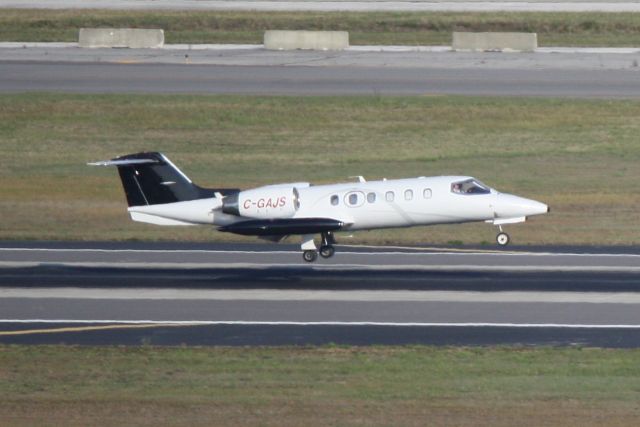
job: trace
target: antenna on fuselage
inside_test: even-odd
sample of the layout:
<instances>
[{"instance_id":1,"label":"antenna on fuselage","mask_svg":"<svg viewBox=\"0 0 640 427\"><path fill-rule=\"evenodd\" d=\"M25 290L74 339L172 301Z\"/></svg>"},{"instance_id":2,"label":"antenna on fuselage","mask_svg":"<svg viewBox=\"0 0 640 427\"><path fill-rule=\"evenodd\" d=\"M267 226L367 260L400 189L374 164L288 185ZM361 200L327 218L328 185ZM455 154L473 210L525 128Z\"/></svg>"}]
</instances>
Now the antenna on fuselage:
<instances>
[{"instance_id":1,"label":"antenna on fuselage","mask_svg":"<svg viewBox=\"0 0 640 427\"><path fill-rule=\"evenodd\" d=\"M356 178L359 180L357 181L361 183L365 183L367 182L366 180L363 176L359 175L357 176L351 176L348 178Z\"/></svg>"}]
</instances>

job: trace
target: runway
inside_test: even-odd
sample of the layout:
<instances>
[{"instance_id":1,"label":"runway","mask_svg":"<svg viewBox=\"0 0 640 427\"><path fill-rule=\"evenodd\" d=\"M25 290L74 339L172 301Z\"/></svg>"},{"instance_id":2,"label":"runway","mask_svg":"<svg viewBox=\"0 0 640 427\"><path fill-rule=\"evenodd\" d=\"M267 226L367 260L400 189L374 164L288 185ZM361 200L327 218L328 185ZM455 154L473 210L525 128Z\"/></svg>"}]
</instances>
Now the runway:
<instances>
[{"instance_id":1,"label":"runway","mask_svg":"<svg viewBox=\"0 0 640 427\"><path fill-rule=\"evenodd\" d=\"M39 343L197 345L380 344L488 345L493 344L553 345L588 345L614 347L636 347L640 345L640 252L635 248L517 248L501 252L490 248L393 248L341 247L333 259L312 265L304 264L297 249L291 246L117 243L4 243L0 251L0 343Z\"/></svg>"},{"instance_id":2,"label":"runway","mask_svg":"<svg viewBox=\"0 0 640 427\"><path fill-rule=\"evenodd\" d=\"M573 70L561 73L556 70L436 69L268 66L156 65L25 63L6 63L0 63L0 93L15 93L35 91L81 93L163 93L295 95L421 95L452 94L463 95L633 98L640 97L640 73L632 70Z\"/></svg>"}]
</instances>

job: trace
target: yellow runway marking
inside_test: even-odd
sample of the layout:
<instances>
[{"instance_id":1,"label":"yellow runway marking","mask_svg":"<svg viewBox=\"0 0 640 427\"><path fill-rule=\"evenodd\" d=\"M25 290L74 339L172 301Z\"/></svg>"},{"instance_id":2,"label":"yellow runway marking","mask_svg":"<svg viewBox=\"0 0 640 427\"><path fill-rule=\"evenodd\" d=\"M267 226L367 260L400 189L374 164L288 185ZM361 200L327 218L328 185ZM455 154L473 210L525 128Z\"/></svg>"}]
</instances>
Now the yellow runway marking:
<instances>
[{"instance_id":1,"label":"yellow runway marking","mask_svg":"<svg viewBox=\"0 0 640 427\"><path fill-rule=\"evenodd\" d=\"M121 59L123 60L119 60L115 61L115 63L120 64L139 64L140 62L140 61L133 59Z\"/></svg>"},{"instance_id":2,"label":"yellow runway marking","mask_svg":"<svg viewBox=\"0 0 640 427\"><path fill-rule=\"evenodd\" d=\"M169 323L167 324L146 324L112 325L91 326L77 327L52 328L44 329L16 330L18 331L0 331L0 336L11 336L22 335L54 333L85 332L90 331L105 330L128 329L141 329L145 328L168 327L190 326L192 325L174 324Z\"/></svg>"}]
</instances>

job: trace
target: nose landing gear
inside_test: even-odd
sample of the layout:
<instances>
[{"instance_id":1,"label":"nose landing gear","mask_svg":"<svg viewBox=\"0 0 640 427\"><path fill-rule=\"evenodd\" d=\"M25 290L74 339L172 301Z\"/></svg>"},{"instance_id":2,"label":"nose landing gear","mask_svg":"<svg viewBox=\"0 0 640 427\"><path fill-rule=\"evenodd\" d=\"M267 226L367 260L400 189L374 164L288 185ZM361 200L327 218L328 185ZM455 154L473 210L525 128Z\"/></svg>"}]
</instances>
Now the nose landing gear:
<instances>
[{"instance_id":1,"label":"nose landing gear","mask_svg":"<svg viewBox=\"0 0 640 427\"><path fill-rule=\"evenodd\" d=\"M499 246L505 246L509 243L510 239L509 235L506 233L502 232L497 235L496 240Z\"/></svg>"},{"instance_id":2,"label":"nose landing gear","mask_svg":"<svg viewBox=\"0 0 640 427\"><path fill-rule=\"evenodd\" d=\"M510 240L510 236L502 230L502 226L498 226L500 232L497 234L496 239L497 244L501 246L505 246L509 244Z\"/></svg>"}]
</instances>

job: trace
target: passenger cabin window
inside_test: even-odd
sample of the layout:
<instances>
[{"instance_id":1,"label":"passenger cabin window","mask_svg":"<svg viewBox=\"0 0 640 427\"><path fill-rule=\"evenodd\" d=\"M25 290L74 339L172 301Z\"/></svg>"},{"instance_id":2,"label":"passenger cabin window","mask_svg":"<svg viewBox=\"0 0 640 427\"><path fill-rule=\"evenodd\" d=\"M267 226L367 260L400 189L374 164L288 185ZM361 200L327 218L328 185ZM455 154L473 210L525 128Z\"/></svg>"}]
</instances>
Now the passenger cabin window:
<instances>
[{"instance_id":1,"label":"passenger cabin window","mask_svg":"<svg viewBox=\"0 0 640 427\"><path fill-rule=\"evenodd\" d=\"M430 199L432 196L432 190L427 188L423 190L423 197L426 199Z\"/></svg>"},{"instance_id":2,"label":"passenger cabin window","mask_svg":"<svg viewBox=\"0 0 640 427\"><path fill-rule=\"evenodd\" d=\"M388 202L393 202L394 200L394 192L392 191L387 191L385 195L385 200Z\"/></svg>"},{"instance_id":3,"label":"passenger cabin window","mask_svg":"<svg viewBox=\"0 0 640 427\"><path fill-rule=\"evenodd\" d=\"M365 195L363 192L355 191L347 194L344 198L345 203L350 207L358 207L362 205L364 203L365 199Z\"/></svg>"},{"instance_id":4,"label":"passenger cabin window","mask_svg":"<svg viewBox=\"0 0 640 427\"><path fill-rule=\"evenodd\" d=\"M374 203L376 200L376 194L373 192L371 192L367 194L367 201L370 203Z\"/></svg>"},{"instance_id":5,"label":"passenger cabin window","mask_svg":"<svg viewBox=\"0 0 640 427\"><path fill-rule=\"evenodd\" d=\"M469 195L486 194L490 194L490 189L486 186L480 182L474 179L468 179L468 180L457 182L451 184L451 191L456 194Z\"/></svg>"},{"instance_id":6,"label":"passenger cabin window","mask_svg":"<svg viewBox=\"0 0 640 427\"><path fill-rule=\"evenodd\" d=\"M413 191L411 190L405 190L404 195L404 197L405 201L409 201L413 199Z\"/></svg>"},{"instance_id":7,"label":"passenger cabin window","mask_svg":"<svg viewBox=\"0 0 640 427\"><path fill-rule=\"evenodd\" d=\"M330 201L331 201L331 205L336 206L339 204L339 199L338 195L332 195Z\"/></svg>"}]
</instances>

